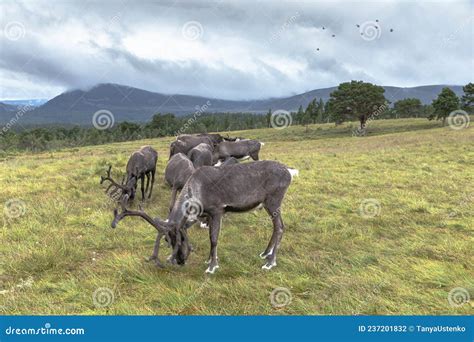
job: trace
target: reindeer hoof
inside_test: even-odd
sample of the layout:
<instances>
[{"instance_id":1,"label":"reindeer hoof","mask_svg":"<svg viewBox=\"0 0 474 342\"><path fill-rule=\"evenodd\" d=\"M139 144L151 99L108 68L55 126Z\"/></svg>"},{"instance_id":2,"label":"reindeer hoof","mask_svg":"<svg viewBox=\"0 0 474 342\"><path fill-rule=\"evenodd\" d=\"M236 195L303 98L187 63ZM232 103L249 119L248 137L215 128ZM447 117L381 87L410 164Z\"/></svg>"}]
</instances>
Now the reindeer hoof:
<instances>
[{"instance_id":1,"label":"reindeer hoof","mask_svg":"<svg viewBox=\"0 0 474 342\"><path fill-rule=\"evenodd\" d=\"M265 270L269 270L278 264L275 263L277 262L267 262L266 264L262 266L262 269Z\"/></svg>"},{"instance_id":2,"label":"reindeer hoof","mask_svg":"<svg viewBox=\"0 0 474 342\"><path fill-rule=\"evenodd\" d=\"M219 265L213 265L215 266L210 266L206 269L205 273L211 274L215 274L214 273L219 267Z\"/></svg>"},{"instance_id":3,"label":"reindeer hoof","mask_svg":"<svg viewBox=\"0 0 474 342\"><path fill-rule=\"evenodd\" d=\"M155 266L158 268L165 268L165 267L158 258L157 260L156 258L155 262Z\"/></svg>"},{"instance_id":4,"label":"reindeer hoof","mask_svg":"<svg viewBox=\"0 0 474 342\"><path fill-rule=\"evenodd\" d=\"M209 229L209 227L206 223L202 223L201 221L200 226L200 228L205 229Z\"/></svg>"},{"instance_id":5,"label":"reindeer hoof","mask_svg":"<svg viewBox=\"0 0 474 342\"><path fill-rule=\"evenodd\" d=\"M157 260L157 256L153 255L149 256L151 257L145 258L146 263L147 262L150 262L156 260Z\"/></svg>"}]
</instances>

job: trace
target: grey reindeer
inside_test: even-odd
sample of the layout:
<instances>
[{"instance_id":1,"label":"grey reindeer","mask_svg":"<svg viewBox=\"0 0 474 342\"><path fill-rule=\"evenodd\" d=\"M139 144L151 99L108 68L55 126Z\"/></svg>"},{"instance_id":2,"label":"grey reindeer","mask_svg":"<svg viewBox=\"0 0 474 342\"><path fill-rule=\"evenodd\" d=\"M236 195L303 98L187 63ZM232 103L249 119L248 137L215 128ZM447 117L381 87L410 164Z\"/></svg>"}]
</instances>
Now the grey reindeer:
<instances>
[{"instance_id":1,"label":"grey reindeer","mask_svg":"<svg viewBox=\"0 0 474 342\"><path fill-rule=\"evenodd\" d=\"M186 155L182 153L177 153L179 154L174 154L168 162L165 171L165 180L172 189L171 198L169 209L171 211L173 207L176 200L177 193L182 190L182 189L190 177L196 169L190 159Z\"/></svg>"},{"instance_id":2,"label":"grey reindeer","mask_svg":"<svg viewBox=\"0 0 474 342\"><path fill-rule=\"evenodd\" d=\"M226 159L230 157L234 157L238 159L243 159L251 157L254 160L259 160L259 154L261 147L265 144L257 140L243 139L245 140L227 141L223 141L215 148L214 153L214 160L222 160Z\"/></svg>"},{"instance_id":3,"label":"grey reindeer","mask_svg":"<svg viewBox=\"0 0 474 342\"><path fill-rule=\"evenodd\" d=\"M127 210L125 201L121 203L121 212L115 209L112 225L114 229L120 220L127 216L137 216L142 218L158 230L153 252L149 260L155 260L157 265L161 265L158 256L160 240L165 235L173 250L169 260L175 264L184 265L192 249L187 236L187 230L199 218L207 218L210 225L209 233L210 239L210 253L206 273L213 273L218 269L217 244L222 218L226 212L243 212L251 210L262 204L273 222L273 233L267 247L259 256L267 261L261 268L268 270L275 266L277 251L281 241L284 229L284 225L281 215L281 204L293 177L298 172L276 161L259 161L248 163L227 165L219 167L201 167L193 173L180 194L166 221L151 217L142 211Z\"/></svg>"},{"instance_id":4,"label":"grey reindeer","mask_svg":"<svg viewBox=\"0 0 474 342\"><path fill-rule=\"evenodd\" d=\"M101 180L100 185L107 181L111 182L106 191L107 192L113 187L121 190L121 197L126 196L130 200L134 199L136 191L138 185L138 181L141 181L141 185L142 201L145 200L146 194L147 193L151 182L150 190L148 194L148 198L151 198L152 193L155 180L156 167L158 156L157 151L150 146L142 146L139 150L132 153L126 167L126 176L120 185L111 176L111 165L109 168L105 177L101 175ZM147 178L146 187L145 186L145 177Z\"/></svg>"}]
</instances>

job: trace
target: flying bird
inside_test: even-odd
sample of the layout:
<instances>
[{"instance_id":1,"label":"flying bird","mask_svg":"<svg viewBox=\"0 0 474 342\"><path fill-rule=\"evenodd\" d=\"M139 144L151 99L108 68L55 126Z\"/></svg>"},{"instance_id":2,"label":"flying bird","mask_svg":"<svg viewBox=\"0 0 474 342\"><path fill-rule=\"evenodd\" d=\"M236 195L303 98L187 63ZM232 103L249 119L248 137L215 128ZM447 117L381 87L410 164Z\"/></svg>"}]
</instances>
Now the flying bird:
<instances>
[{"instance_id":1,"label":"flying bird","mask_svg":"<svg viewBox=\"0 0 474 342\"><path fill-rule=\"evenodd\" d=\"M378 18L377 20L376 18L376 22L379 22Z\"/></svg>"},{"instance_id":2,"label":"flying bird","mask_svg":"<svg viewBox=\"0 0 474 342\"><path fill-rule=\"evenodd\" d=\"M393 32L394 31L392 27L390 30L390 32Z\"/></svg>"},{"instance_id":3,"label":"flying bird","mask_svg":"<svg viewBox=\"0 0 474 342\"><path fill-rule=\"evenodd\" d=\"M355 25L359 28L360 28L360 25L358 24Z\"/></svg>"},{"instance_id":4,"label":"flying bird","mask_svg":"<svg viewBox=\"0 0 474 342\"><path fill-rule=\"evenodd\" d=\"M332 37L335 37L335 34L333 34Z\"/></svg>"},{"instance_id":5,"label":"flying bird","mask_svg":"<svg viewBox=\"0 0 474 342\"><path fill-rule=\"evenodd\" d=\"M325 30L325 27L323 25L322 29Z\"/></svg>"}]
</instances>

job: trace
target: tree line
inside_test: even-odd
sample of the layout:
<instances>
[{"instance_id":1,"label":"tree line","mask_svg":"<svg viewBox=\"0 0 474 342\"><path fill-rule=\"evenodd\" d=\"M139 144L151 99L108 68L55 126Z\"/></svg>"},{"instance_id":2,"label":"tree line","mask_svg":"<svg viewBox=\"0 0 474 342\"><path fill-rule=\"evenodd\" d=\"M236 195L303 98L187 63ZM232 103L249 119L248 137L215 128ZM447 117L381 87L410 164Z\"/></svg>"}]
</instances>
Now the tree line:
<instances>
[{"instance_id":1,"label":"tree line","mask_svg":"<svg viewBox=\"0 0 474 342\"><path fill-rule=\"evenodd\" d=\"M151 121L143 124L128 122L121 122L105 130L85 126L63 127L53 126L22 128L14 127L6 132L0 131L0 156L8 152L20 150L41 151L60 148L102 144L175 135L185 133L223 132L271 127L272 108L265 115L249 113L199 113L187 116L178 117L170 113L163 114L158 113L152 117ZM376 119L417 118L423 117L432 120L442 120L442 124L453 110L461 109L470 114L474 114L474 83L470 83L463 87L464 95L460 98L449 88L444 88L431 105L423 105L418 98L407 98L394 102L393 106L385 97L383 87L360 81L353 81L339 84L337 89L330 94L330 99L326 103L320 98L313 99L305 109L301 105L296 112L287 113L291 116L293 124L307 126L314 123L334 123L338 125L346 121L355 120L360 121L360 127L363 131L368 121Z\"/></svg>"}]
</instances>

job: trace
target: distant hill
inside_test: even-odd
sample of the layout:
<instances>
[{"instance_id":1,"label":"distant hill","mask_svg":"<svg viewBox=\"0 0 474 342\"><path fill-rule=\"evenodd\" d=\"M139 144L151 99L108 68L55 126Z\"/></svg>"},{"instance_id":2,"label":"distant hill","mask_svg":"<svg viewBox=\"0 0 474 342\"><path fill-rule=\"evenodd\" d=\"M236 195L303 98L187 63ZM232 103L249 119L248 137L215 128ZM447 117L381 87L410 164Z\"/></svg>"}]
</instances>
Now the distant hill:
<instances>
[{"instance_id":1,"label":"distant hill","mask_svg":"<svg viewBox=\"0 0 474 342\"><path fill-rule=\"evenodd\" d=\"M44 124L48 123L65 124L83 124L90 125L94 112L101 110L107 110L113 112L116 122L128 120L127 121L141 122L148 121L155 113L173 113L177 115L191 114L209 101L207 112L243 112L264 113L271 109L297 110L300 105L307 106L310 101L316 97L327 101L331 92L337 88L335 87L314 90L301 94L283 98L274 98L262 100L240 101L225 100L185 95L169 95L116 84L100 84L88 90L77 90L69 91L59 95L23 116L22 121L29 124ZM431 103L445 85L432 85L407 88L385 86L385 96L391 102L410 97L418 98L425 104ZM462 86L448 86L459 96L463 94ZM5 115L0 115L0 123L5 122Z\"/></svg>"}]
</instances>

